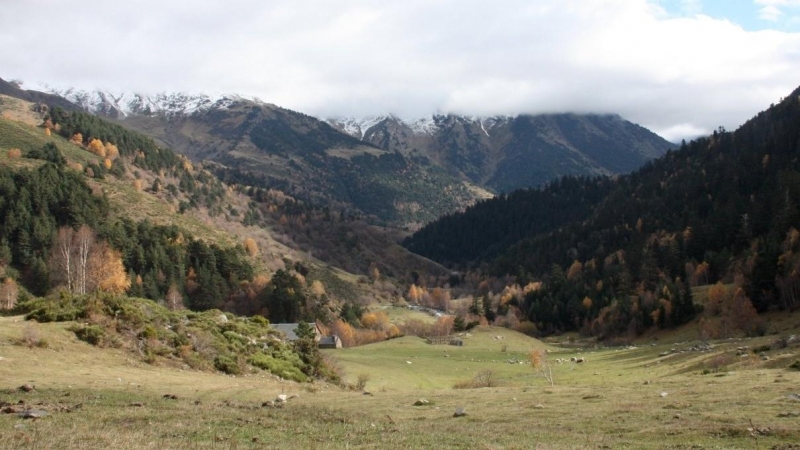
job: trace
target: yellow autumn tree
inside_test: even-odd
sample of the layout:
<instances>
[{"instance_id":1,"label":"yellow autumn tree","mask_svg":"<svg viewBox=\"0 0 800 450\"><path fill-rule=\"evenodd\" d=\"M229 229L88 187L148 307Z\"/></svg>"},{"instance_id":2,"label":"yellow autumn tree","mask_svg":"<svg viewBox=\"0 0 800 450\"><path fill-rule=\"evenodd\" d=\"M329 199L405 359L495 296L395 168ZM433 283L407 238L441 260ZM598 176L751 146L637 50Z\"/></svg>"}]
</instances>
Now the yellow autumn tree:
<instances>
[{"instance_id":1,"label":"yellow autumn tree","mask_svg":"<svg viewBox=\"0 0 800 450\"><path fill-rule=\"evenodd\" d=\"M575 260L570 267L567 273L567 280L574 280L579 277L582 273L583 269L583 265L579 260Z\"/></svg>"},{"instance_id":2,"label":"yellow autumn tree","mask_svg":"<svg viewBox=\"0 0 800 450\"><path fill-rule=\"evenodd\" d=\"M353 327L349 324L345 322L340 319L338 319L332 323L330 327L330 333L339 337L342 341L343 347L350 347L356 344L356 340L355 331Z\"/></svg>"},{"instance_id":3,"label":"yellow autumn tree","mask_svg":"<svg viewBox=\"0 0 800 450\"><path fill-rule=\"evenodd\" d=\"M104 166L106 169L110 169L112 167L112 163L111 159L107 158L105 158L103 162Z\"/></svg>"},{"instance_id":4,"label":"yellow autumn tree","mask_svg":"<svg viewBox=\"0 0 800 450\"><path fill-rule=\"evenodd\" d=\"M105 156L112 160L116 159L119 155L119 150L117 146L111 143L107 142L104 146L105 150Z\"/></svg>"},{"instance_id":5,"label":"yellow autumn tree","mask_svg":"<svg viewBox=\"0 0 800 450\"><path fill-rule=\"evenodd\" d=\"M409 301L415 302L419 302L421 298L424 291L422 288L418 287L414 284L413 284L409 287L408 296Z\"/></svg>"},{"instance_id":6,"label":"yellow autumn tree","mask_svg":"<svg viewBox=\"0 0 800 450\"><path fill-rule=\"evenodd\" d=\"M243 245L246 251L251 257L255 257L258 255L259 251L258 245L254 239L249 237L244 240Z\"/></svg>"},{"instance_id":7,"label":"yellow autumn tree","mask_svg":"<svg viewBox=\"0 0 800 450\"><path fill-rule=\"evenodd\" d=\"M9 159L17 159L21 157L21 150L18 148L11 148L13 149L9 149L7 155Z\"/></svg>"},{"instance_id":8,"label":"yellow autumn tree","mask_svg":"<svg viewBox=\"0 0 800 450\"><path fill-rule=\"evenodd\" d=\"M549 363L546 350L535 349L530 352L529 357L530 362L535 374L544 377L553 387L554 383L552 372L552 369Z\"/></svg>"},{"instance_id":9,"label":"yellow autumn tree","mask_svg":"<svg viewBox=\"0 0 800 450\"><path fill-rule=\"evenodd\" d=\"M106 157L106 152L105 147L101 140L95 138L90 140L86 148L91 152L101 157Z\"/></svg>"},{"instance_id":10,"label":"yellow autumn tree","mask_svg":"<svg viewBox=\"0 0 800 450\"><path fill-rule=\"evenodd\" d=\"M46 136L51 136L51 133L50 128L46 128L45 127L44 132Z\"/></svg>"},{"instance_id":11,"label":"yellow autumn tree","mask_svg":"<svg viewBox=\"0 0 800 450\"><path fill-rule=\"evenodd\" d=\"M123 264L120 252L111 248L107 243L101 242L91 258L90 265L90 269L91 277L96 284L97 290L119 294L129 289L131 285L131 281L126 272Z\"/></svg>"},{"instance_id":12,"label":"yellow autumn tree","mask_svg":"<svg viewBox=\"0 0 800 450\"><path fill-rule=\"evenodd\" d=\"M311 285L309 289L311 294L316 298L320 298L326 294L326 292L324 286L321 281L317 280L314 280Z\"/></svg>"},{"instance_id":13,"label":"yellow autumn tree","mask_svg":"<svg viewBox=\"0 0 800 450\"><path fill-rule=\"evenodd\" d=\"M83 142L83 137L81 133L76 133L70 138L70 142L71 142L77 145L82 146Z\"/></svg>"},{"instance_id":14,"label":"yellow autumn tree","mask_svg":"<svg viewBox=\"0 0 800 450\"><path fill-rule=\"evenodd\" d=\"M383 311L378 311L374 312L367 312L362 315L360 321L364 327L370 329L383 331L388 330L389 326L389 322L387 313Z\"/></svg>"}]
</instances>

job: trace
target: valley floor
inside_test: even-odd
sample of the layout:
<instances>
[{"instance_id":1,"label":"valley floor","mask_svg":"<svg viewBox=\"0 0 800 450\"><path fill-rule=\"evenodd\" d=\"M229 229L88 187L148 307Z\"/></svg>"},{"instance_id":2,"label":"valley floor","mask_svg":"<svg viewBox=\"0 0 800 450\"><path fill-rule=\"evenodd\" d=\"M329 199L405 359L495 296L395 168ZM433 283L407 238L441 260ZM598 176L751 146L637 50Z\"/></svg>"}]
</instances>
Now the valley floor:
<instances>
[{"instance_id":1,"label":"valley floor","mask_svg":"<svg viewBox=\"0 0 800 450\"><path fill-rule=\"evenodd\" d=\"M0 414L0 448L61 449L127 448L207 448L230 449L269 448L484 448L488 449L657 448L800 448L800 371L790 368L800 357L796 345L764 351L763 356L750 350L774 341L777 337L713 342L711 349L698 348L700 342L648 343L633 347L591 350L551 346L505 329L483 328L464 336L464 347L428 345L418 338L408 337L357 348L333 351L351 383L360 375L367 377L366 394L319 382L304 384L285 382L262 373L236 377L148 365L122 350L97 349L75 339L64 324L26 323L19 317L0 318L0 402L7 411L42 410L48 415L38 419L23 419L16 413ZM551 385L525 362L531 348L548 349L555 385ZM497 386L474 389L452 389L453 384L490 369ZM20 346L19 339L33 336L47 341L47 348ZM281 393L290 397L282 407L269 405ZM31 393L16 390L25 383L36 387ZM465 417L453 417L457 408L464 408ZM586 358L584 363L569 362L572 357ZM429 404L413 406L421 398Z\"/></svg>"}]
</instances>

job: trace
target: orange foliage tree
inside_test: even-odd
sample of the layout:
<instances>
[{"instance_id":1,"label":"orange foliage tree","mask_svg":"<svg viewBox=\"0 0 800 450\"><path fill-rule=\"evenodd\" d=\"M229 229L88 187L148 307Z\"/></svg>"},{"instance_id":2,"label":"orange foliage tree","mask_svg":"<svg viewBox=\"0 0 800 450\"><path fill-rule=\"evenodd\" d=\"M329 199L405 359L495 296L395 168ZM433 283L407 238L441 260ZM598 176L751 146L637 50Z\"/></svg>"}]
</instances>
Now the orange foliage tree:
<instances>
[{"instance_id":1,"label":"orange foliage tree","mask_svg":"<svg viewBox=\"0 0 800 450\"><path fill-rule=\"evenodd\" d=\"M90 262L91 285L101 291L119 294L129 289L131 285L131 281L127 274L123 265L120 252L111 248L106 242L100 242L97 247L93 252Z\"/></svg>"},{"instance_id":2,"label":"orange foliage tree","mask_svg":"<svg viewBox=\"0 0 800 450\"><path fill-rule=\"evenodd\" d=\"M243 245L247 253L252 257L258 256L259 250L258 245L254 239L250 237L244 239Z\"/></svg>"},{"instance_id":3,"label":"orange foliage tree","mask_svg":"<svg viewBox=\"0 0 800 450\"><path fill-rule=\"evenodd\" d=\"M730 337L737 331L743 332L749 336L763 333L763 320L758 317L757 311L741 286L728 287L719 282L709 288L708 297L700 323L699 331L703 339L711 338Z\"/></svg>"},{"instance_id":4,"label":"orange foliage tree","mask_svg":"<svg viewBox=\"0 0 800 450\"><path fill-rule=\"evenodd\" d=\"M106 152L105 147L101 140L95 138L90 140L86 148L91 152L101 157L106 157Z\"/></svg>"},{"instance_id":5,"label":"orange foliage tree","mask_svg":"<svg viewBox=\"0 0 800 450\"><path fill-rule=\"evenodd\" d=\"M117 146L111 143L107 142L104 145L105 152L105 156L110 159L112 160L116 159L119 155L119 150Z\"/></svg>"}]
</instances>

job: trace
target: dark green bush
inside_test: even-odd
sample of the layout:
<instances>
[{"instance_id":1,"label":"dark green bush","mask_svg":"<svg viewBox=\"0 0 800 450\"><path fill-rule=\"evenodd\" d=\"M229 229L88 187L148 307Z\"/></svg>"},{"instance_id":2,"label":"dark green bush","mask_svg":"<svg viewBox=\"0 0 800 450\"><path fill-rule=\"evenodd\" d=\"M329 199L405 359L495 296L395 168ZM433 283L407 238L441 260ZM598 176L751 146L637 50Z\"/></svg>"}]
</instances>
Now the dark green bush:
<instances>
[{"instance_id":1,"label":"dark green bush","mask_svg":"<svg viewBox=\"0 0 800 450\"><path fill-rule=\"evenodd\" d=\"M153 339L158 337L158 333L156 329L151 325L147 325L138 335L139 338L144 339Z\"/></svg>"},{"instance_id":2,"label":"dark green bush","mask_svg":"<svg viewBox=\"0 0 800 450\"><path fill-rule=\"evenodd\" d=\"M241 371L237 361L233 357L221 355L214 358L214 367L218 370L227 374L235 375L239 375Z\"/></svg>"},{"instance_id":3,"label":"dark green bush","mask_svg":"<svg viewBox=\"0 0 800 450\"><path fill-rule=\"evenodd\" d=\"M105 334L105 330L97 325L90 325L86 326L75 326L69 329L74 332L77 338L81 340L96 346L100 345L103 341Z\"/></svg>"},{"instance_id":4,"label":"dark green bush","mask_svg":"<svg viewBox=\"0 0 800 450\"><path fill-rule=\"evenodd\" d=\"M307 377L298 366L289 361L282 359L278 359L260 352L251 355L248 359L248 362L255 367L265 370L284 379L299 382L304 382L309 381Z\"/></svg>"}]
</instances>

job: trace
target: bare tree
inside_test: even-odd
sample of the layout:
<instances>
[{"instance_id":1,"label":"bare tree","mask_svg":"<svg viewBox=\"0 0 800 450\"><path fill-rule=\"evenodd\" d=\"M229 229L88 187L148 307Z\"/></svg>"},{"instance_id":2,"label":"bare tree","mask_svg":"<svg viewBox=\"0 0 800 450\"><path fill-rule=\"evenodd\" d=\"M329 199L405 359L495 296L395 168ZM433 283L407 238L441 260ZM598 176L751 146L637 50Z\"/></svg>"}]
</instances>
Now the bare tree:
<instances>
[{"instance_id":1,"label":"bare tree","mask_svg":"<svg viewBox=\"0 0 800 450\"><path fill-rule=\"evenodd\" d=\"M68 290L72 292L74 288L73 256L74 250L75 231L70 227L63 227L58 230L58 234L51 259L51 269L53 273L54 279L65 282Z\"/></svg>"},{"instance_id":2,"label":"bare tree","mask_svg":"<svg viewBox=\"0 0 800 450\"><path fill-rule=\"evenodd\" d=\"M536 375L544 377L553 387L554 383L552 368L549 363L548 358L547 351L543 350L535 350L535 349L530 352L529 357L532 367Z\"/></svg>"},{"instance_id":3,"label":"bare tree","mask_svg":"<svg viewBox=\"0 0 800 450\"><path fill-rule=\"evenodd\" d=\"M9 310L13 308L17 302L18 294L18 288L16 282L10 278L6 278L0 285L0 303L1 301L4 309Z\"/></svg>"},{"instance_id":4,"label":"bare tree","mask_svg":"<svg viewBox=\"0 0 800 450\"><path fill-rule=\"evenodd\" d=\"M89 258L95 239L94 232L87 225L82 225L78 230L75 237L77 248L77 285L76 290L78 294L87 294L87 282L89 274Z\"/></svg>"},{"instance_id":5,"label":"bare tree","mask_svg":"<svg viewBox=\"0 0 800 450\"><path fill-rule=\"evenodd\" d=\"M178 310L183 308L183 302L182 295L177 287L174 283L170 285L165 298L167 307L171 310Z\"/></svg>"}]
</instances>

